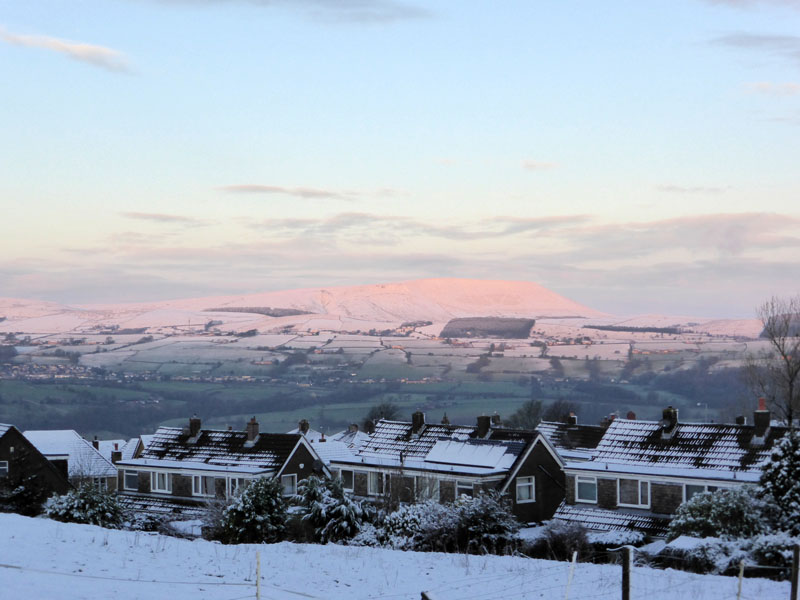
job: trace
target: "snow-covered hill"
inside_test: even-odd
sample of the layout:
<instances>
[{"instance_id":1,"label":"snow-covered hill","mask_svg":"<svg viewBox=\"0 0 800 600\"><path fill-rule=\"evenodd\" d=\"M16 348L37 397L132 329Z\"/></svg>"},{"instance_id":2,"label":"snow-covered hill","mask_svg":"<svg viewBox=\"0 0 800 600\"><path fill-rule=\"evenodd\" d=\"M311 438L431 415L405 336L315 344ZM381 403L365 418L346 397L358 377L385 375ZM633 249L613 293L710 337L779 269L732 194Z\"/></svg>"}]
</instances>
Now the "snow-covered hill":
<instances>
[{"instance_id":1,"label":"snow-covered hill","mask_svg":"<svg viewBox=\"0 0 800 600\"><path fill-rule=\"evenodd\" d=\"M384 598L418 600L422 591L428 591L438 600L542 599L562 600L565 596L569 564L524 558L405 552L367 548L291 544L226 546L203 541L190 541L150 534L122 531L0 514L0 598L67 599L229 600L256 598L256 553L261 552L261 592L264 599L378 600ZM726 600L736 597L737 579L634 567L632 577L632 597L657 600L681 597L702 600ZM621 567L578 563L568 596L574 599L615 600L620 597ZM780 599L789 597L789 583L747 578L741 591L744 598Z\"/></svg>"}]
</instances>

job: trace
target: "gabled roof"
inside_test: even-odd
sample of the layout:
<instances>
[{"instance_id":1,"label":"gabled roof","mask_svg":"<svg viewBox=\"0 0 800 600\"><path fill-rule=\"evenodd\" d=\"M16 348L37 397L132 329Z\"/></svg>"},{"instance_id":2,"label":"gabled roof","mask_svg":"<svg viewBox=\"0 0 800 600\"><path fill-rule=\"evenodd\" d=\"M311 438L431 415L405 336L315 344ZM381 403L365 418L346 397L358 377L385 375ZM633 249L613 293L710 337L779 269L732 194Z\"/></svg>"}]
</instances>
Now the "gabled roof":
<instances>
[{"instance_id":1,"label":"gabled roof","mask_svg":"<svg viewBox=\"0 0 800 600\"><path fill-rule=\"evenodd\" d=\"M331 436L329 439L344 443L349 447L357 450L364 446L369 441L370 437L368 434L362 431L352 431L348 429L337 433Z\"/></svg>"},{"instance_id":2,"label":"gabled roof","mask_svg":"<svg viewBox=\"0 0 800 600\"><path fill-rule=\"evenodd\" d=\"M303 435L308 441L315 442L323 438L324 434L316 430L308 429L304 434L298 427L286 433L291 434L299 434Z\"/></svg>"},{"instance_id":3,"label":"gabled roof","mask_svg":"<svg viewBox=\"0 0 800 600\"><path fill-rule=\"evenodd\" d=\"M745 481L757 479L763 462L768 459L774 442L786 432L786 427L770 427L762 444L752 444L754 429L753 425L678 423L670 436L662 436L662 426L660 422L617 419L611 423L598 446L591 462L569 464L568 468L693 477L735 478Z\"/></svg>"},{"instance_id":4,"label":"gabled roof","mask_svg":"<svg viewBox=\"0 0 800 600\"><path fill-rule=\"evenodd\" d=\"M325 465L330 465L331 461L338 460L348 461L349 460L354 460L355 456L355 451L349 448L346 443L330 439L323 442L315 442L311 445Z\"/></svg>"},{"instance_id":5,"label":"gabled roof","mask_svg":"<svg viewBox=\"0 0 800 600\"><path fill-rule=\"evenodd\" d=\"M68 463L68 473L70 478L81 477L116 477L117 471L112 463L104 458L90 443L73 430L40 430L38 431L27 431L22 434L47 458L67 457Z\"/></svg>"},{"instance_id":6,"label":"gabled roof","mask_svg":"<svg viewBox=\"0 0 800 600\"><path fill-rule=\"evenodd\" d=\"M98 450L103 457L108 461L112 461L112 452L117 451L122 451L127 442L121 439L115 440L98 440Z\"/></svg>"},{"instance_id":7,"label":"gabled roof","mask_svg":"<svg viewBox=\"0 0 800 600\"><path fill-rule=\"evenodd\" d=\"M412 458L423 458L433 447L438 440L444 439L467 440L474 431L476 427L455 425L431 424L424 424L417 434L412 434L412 423L395 421L381 420L375 424L375 430L368 441L363 445L358 454L366 458L395 459L399 461L402 453L403 459Z\"/></svg>"},{"instance_id":8,"label":"gabled roof","mask_svg":"<svg viewBox=\"0 0 800 600\"><path fill-rule=\"evenodd\" d=\"M582 425L557 422L541 421L537 428L551 443L562 457L577 460L586 460L590 459L607 429L598 425Z\"/></svg>"},{"instance_id":9,"label":"gabled roof","mask_svg":"<svg viewBox=\"0 0 800 600\"><path fill-rule=\"evenodd\" d=\"M1 437L13 426L9 424L4 424L0 423L0 437Z\"/></svg>"},{"instance_id":10,"label":"gabled roof","mask_svg":"<svg viewBox=\"0 0 800 600\"><path fill-rule=\"evenodd\" d=\"M248 472L275 471L280 469L298 445L304 442L301 434L283 434L265 433L259 434L252 444L247 442L247 433L240 431L227 431L201 430L194 439L181 428L160 427L138 459L123 461L128 464L159 466L202 468L206 466L211 470L222 470L226 467L242 468Z\"/></svg>"}]
</instances>

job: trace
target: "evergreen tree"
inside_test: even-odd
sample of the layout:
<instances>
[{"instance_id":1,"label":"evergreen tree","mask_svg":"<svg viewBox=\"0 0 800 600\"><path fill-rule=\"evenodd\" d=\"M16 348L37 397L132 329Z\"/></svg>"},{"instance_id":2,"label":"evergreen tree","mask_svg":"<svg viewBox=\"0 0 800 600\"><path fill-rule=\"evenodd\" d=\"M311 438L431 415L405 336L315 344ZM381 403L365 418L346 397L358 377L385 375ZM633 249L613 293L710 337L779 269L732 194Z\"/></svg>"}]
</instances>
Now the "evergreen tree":
<instances>
[{"instance_id":1,"label":"evergreen tree","mask_svg":"<svg viewBox=\"0 0 800 600\"><path fill-rule=\"evenodd\" d=\"M757 491L750 488L735 488L697 494L680 506L670 524L667 537L670 541L678 536L738 538L749 537L768 531L769 527L768 506L756 496Z\"/></svg>"},{"instance_id":2,"label":"evergreen tree","mask_svg":"<svg viewBox=\"0 0 800 600\"><path fill-rule=\"evenodd\" d=\"M221 530L222 541L229 543L273 543L283 540L286 530L287 508L283 495L283 488L278 480L263 477L249 484L237 499L223 511Z\"/></svg>"},{"instance_id":3,"label":"evergreen tree","mask_svg":"<svg viewBox=\"0 0 800 600\"><path fill-rule=\"evenodd\" d=\"M761 487L760 495L776 507L779 527L793 535L800 535L800 433L792 430L774 444L770 458L763 467L760 483Z\"/></svg>"},{"instance_id":4,"label":"evergreen tree","mask_svg":"<svg viewBox=\"0 0 800 600\"><path fill-rule=\"evenodd\" d=\"M116 495L91 484L87 484L60 496L53 496L45 503L44 510L46 516L57 521L97 525L109 528L119 528L123 521L123 511L116 499Z\"/></svg>"}]
</instances>

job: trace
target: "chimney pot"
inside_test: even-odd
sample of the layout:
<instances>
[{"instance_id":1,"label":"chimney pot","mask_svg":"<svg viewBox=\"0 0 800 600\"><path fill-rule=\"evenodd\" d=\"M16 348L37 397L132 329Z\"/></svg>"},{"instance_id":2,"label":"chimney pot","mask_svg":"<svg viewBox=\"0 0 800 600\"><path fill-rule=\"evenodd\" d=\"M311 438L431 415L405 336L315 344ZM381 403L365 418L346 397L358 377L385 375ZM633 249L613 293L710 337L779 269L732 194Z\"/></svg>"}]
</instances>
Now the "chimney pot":
<instances>
[{"instance_id":1,"label":"chimney pot","mask_svg":"<svg viewBox=\"0 0 800 600\"><path fill-rule=\"evenodd\" d=\"M476 433L477 437L481 438L485 437L488 433L491 427L491 418L488 416L482 416L477 416L477 431Z\"/></svg>"},{"instance_id":2,"label":"chimney pot","mask_svg":"<svg viewBox=\"0 0 800 600\"><path fill-rule=\"evenodd\" d=\"M450 423L449 419L446 414L445 412L441 421L441 424L445 425L449 425Z\"/></svg>"},{"instance_id":3,"label":"chimney pot","mask_svg":"<svg viewBox=\"0 0 800 600\"><path fill-rule=\"evenodd\" d=\"M577 425L578 423L578 419L577 415L573 412L570 412L569 416L568 417L568 424L571 425Z\"/></svg>"},{"instance_id":4,"label":"chimney pot","mask_svg":"<svg viewBox=\"0 0 800 600\"><path fill-rule=\"evenodd\" d=\"M419 433L425 423L425 415L422 411L417 411L412 414L412 433L415 434Z\"/></svg>"},{"instance_id":5,"label":"chimney pot","mask_svg":"<svg viewBox=\"0 0 800 600\"><path fill-rule=\"evenodd\" d=\"M762 397L758 399L758 410L761 411L766 411L767 409L766 403L766 399Z\"/></svg>"},{"instance_id":6,"label":"chimney pot","mask_svg":"<svg viewBox=\"0 0 800 600\"><path fill-rule=\"evenodd\" d=\"M626 416L627 419L630 420L636 420L636 415L634 411L629 411Z\"/></svg>"}]
</instances>

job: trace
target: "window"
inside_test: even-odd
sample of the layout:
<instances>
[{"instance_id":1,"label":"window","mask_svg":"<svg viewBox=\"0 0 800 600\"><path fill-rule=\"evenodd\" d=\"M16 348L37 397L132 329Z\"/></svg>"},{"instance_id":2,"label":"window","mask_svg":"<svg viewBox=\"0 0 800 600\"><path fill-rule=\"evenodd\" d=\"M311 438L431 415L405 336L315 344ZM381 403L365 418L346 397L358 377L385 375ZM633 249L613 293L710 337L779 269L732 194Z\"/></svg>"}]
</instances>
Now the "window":
<instances>
[{"instance_id":1,"label":"window","mask_svg":"<svg viewBox=\"0 0 800 600\"><path fill-rule=\"evenodd\" d=\"M211 476L193 476L193 488L192 493L196 496L201 496L212 497L216 495L215 488L215 478Z\"/></svg>"},{"instance_id":2,"label":"window","mask_svg":"<svg viewBox=\"0 0 800 600\"><path fill-rule=\"evenodd\" d=\"M712 485L694 484L684 484L684 502L689 500L694 496L701 493L708 492L714 492L720 489L727 489L724 487L716 486Z\"/></svg>"},{"instance_id":3,"label":"window","mask_svg":"<svg viewBox=\"0 0 800 600\"><path fill-rule=\"evenodd\" d=\"M354 487L353 481L354 481L353 470L341 470L340 473L344 491L353 491Z\"/></svg>"},{"instance_id":4,"label":"window","mask_svg":"<svg viewBox=\"0 0 800 600\"><path fill-rule=\"evenodd\" d=\"M108 487L108 482L106 478L98 477L92 479L92 485L98 490L103 491L107 491Z\"/></svg>"},{"instance_id":5,"label":"window","mask_svg":"<svg viewBox=\"0 0 800 600\"><path fill-rule=\"evenodd\" d=\"M597 480L593 477L586 477L576 476L576 501L578 502L597 503Z\"/></svg>"},{"instance_id":6,"label":"window","mask_svg":"<svg viewBox=\"0 0 800 600\"><path fill-rule=\"evenodd\" d=\"M281 475L281 483L283 490L283 496L291 496L296 495L297 491L297 474L292 474L288 475Z\"/></svg>"},{"instance_id":7,"label":"window","mask_svg":"<svg viewBox=\"0 0 800 600\"><path fill-rule=\"evenodd\" d=\"M126 490L138 490L138 471L124 470L123 488Z\"/></svg>"},{"instance_id":8,"label":"window","mask_svg":"<svg viewBox=\"0 0 800 600\"><path fill-rule=\"evenodd\" d=\"M518 477L516 481L516 499L517 503L524 503L535 502L535 478L531 476L532 477Z\"/></svg>"},{"instance_id":9,"label":"window","mask_svg":"<svg viewBox=\"0 0 800 600\"><path fill-rule=\"evenodd\" d=\"M154 472L151 475L151 491L154 492L171 493L172 489L172 477L170 473Z\"/></svg>"},{"instance_id":10,"label":"window","mask_svg":"<svg viewBox=\"0 0 800 600\"><path fill-rule=\"evenodd\" d=\"M240 494L243 490L247 483L247 480L243 478L228 478L228 498L234 497Z\"/></svg>"},{"instance_id":11,"label":"window","mask_svg":"<svg viewBox=\"0 0 800 600\"><path fill-rule=\"evenodd\" d=\"M369 472L368 477L368 495L379 495L384 493L384 477L382 473L376 472Z\"/></svg>"},{"instance_id":12,"label":"window","mask_svg":"<svg viewBox=\"0 0 800 600\"><path fill-rule=\"evenodd\" d=\"M462 481L456 481L456 497L459 497L463 495L471 497L474 495L473 487L473 483L469 481Z\"/></svg>"},{"instance_id":13,"label":"window","mask_svg":"<svg viewBox=\"0 0 800 600\"><path fill-rule=\"evenodd\" d=\"M618 479L618 504L621 506L626 506L649 507L650 503L650 490L649 482L632 479Z\"/></svg>"},{"instance_id":14,"label":"window","mask_svg":"<svg viewBox=\"0 0 800 600\"><path fill-rule=\"evenodd\" d=\"M418 476L415 478L416 482L416 499L419 501L423 501L430 500L439 501L439 480L432 477L422 476Z\"/></svg>"},{"instance_id":15,"label":"window","mask_svg":"<svg viewBox=\"0 0 800 600\"><path fill-rule=\"evenodd\" d=\"M0 461L0 478L3 478L8 476L9 470L9 465L8 461Z\"/></svg>"}]
</instances>

